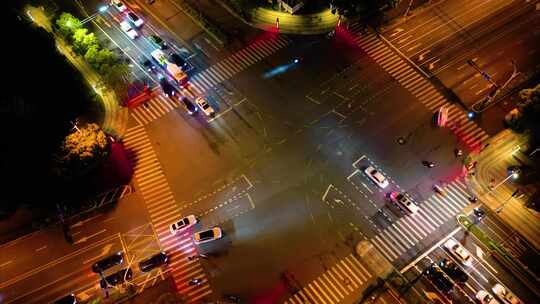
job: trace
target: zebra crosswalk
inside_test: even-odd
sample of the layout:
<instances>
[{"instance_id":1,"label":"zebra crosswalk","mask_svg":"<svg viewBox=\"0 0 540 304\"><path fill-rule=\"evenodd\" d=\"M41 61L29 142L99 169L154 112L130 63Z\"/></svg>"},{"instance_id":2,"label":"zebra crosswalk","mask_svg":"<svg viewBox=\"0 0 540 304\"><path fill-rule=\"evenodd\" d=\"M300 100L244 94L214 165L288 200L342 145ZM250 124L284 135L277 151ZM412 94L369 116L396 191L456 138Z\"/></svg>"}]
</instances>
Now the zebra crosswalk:
<instances>
[{"instance_id":1,"label":"zebra crosswalk","mask_svg":"<svg viewBox=\"0 0 540 304\"><path fill-rule=\"evenodd\" d=\"M230 78L236 74L244 70L248 67L258 62L290 44L291 40L285 36L278 35L265 39L260 39L231 55L227 58L192 77L190 84L198 94L202 94L222 82Z\"/></svg>"},{"instance_id":2,"label":"zebra crosswalk","mask_svg":"<svg viewBox=\"0 0 540 304\"><path fill-rule=\"evenodd\" d=\"M170 259L169 265L173 279L179 292L184 295L188 302L196 302L207 296L211 295L212 291L203 268L198 260L188 260L187 258L197 252L191 237L191 232L187 231L180 235L172 235L169 230L169 225L182 217L160 164L152 147L148 136L143 126L137 126L128 130L123 139L125 147L129 152L128 156L134 169L134 174L139 190L146 204L151 222L161 246L162 250L166 251ZM202 284L195 286L189 286L188 281L194 278L202 278Z\"/></svg>"},{"instance_id":3,"label":"zebra crosswalk","mask_svg":"<svg viewBox=\"0 0 540 304\"><path fill-rule=\"evenodd\" d=\"M170 98L166 97L162 95L156 95L156 96L147 101L144 106L140 106L132 109L131 110L130 114L139 125L145 125L161 117L171 111L179 107L179 102Z\"/></svg>"},{"instance_id":4,"label":"zebra crosswalk","mask_svg":"<svg viewBox=\"0 0 540 304\"><path fill-rule=\"evenodd\" d=\"M384 257L390 261L395 261L442 225L460 213L463 208L469 205L469 196L465 182L461 179L457 179L443 187L445 190L445 195L434 194L425 201L420 204L418 212L401 218L388 226L376 235L369 240L381 253Z\"/></svg>"},{"instance_id":5,"label":"zebra crosswalk","mask_svg":"<svg viewBox=\"0 0 540 304\"><path fill-rule=\"evenodd\" d=\"M358 23L351 26L350 31L355 42L374 60L388 73L420 101L425 106L434 113L444 106L449 109L448 118L448 124L450 128L458 137L462 141L471 149L476 149L482 145L489 137L475 122L470 120L465 112L454 104L450 104L447 100L430 82L417 71L410 66L406 61L396 54L374 33L365 33L362 26Z\"/></svg>"},{"instance_id":6,"label":"zebra crosswalk","mask_svg":"<svg viewBox=\"0 0 540 304\"><path fill-rule=\"evenodd\" d=\"M372 276L366 268L352 253L339 261L304 287L293 294L285 303L295 304L306 303L339 303L355 291L366 285Z\"/></svg>"}]
</instances>

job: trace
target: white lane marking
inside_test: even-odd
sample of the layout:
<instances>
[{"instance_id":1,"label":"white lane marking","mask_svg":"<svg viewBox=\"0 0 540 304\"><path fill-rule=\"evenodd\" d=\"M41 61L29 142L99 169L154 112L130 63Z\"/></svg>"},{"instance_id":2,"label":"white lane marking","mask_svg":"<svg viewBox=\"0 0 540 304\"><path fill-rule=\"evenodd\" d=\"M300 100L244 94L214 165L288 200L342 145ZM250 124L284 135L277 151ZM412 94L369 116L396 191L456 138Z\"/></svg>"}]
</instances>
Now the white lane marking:
<instances>
[{"instance_id":1,"label":"white lane marking","mask_svg":"<svg viewBox=\"0 0 540 304\"><path fill-rule=\"evenodd\" d=\"M347 178L347 180L348 180L361 171L357 169L356 168L354 172L353 170L353 174L352 172Z\"/></svg>"},{"instance_id":2,"label":"white lane marking","mask_svg":"<svg viewBox=\"0 0 540 304\"><path fill-rule=\"evenodd\" d=\"M476 249L476 253L479 259L483 262L488 266L489 266L492 271L496 273L498 273L498 271L491 266L484 258L484 253L482 249L477 245L475 244Z\"/></svg>"},{"instance_id":3,"label":"white lane marking","mask_svg":"<svg viewBox=\"0 0 540 304\"><path fill-rule=\"evenodd\" d=\"M250 195L248 194L250 193L246 194L246 197L247 195L249 202L250 200L250 204L253 210L255 207L254 203Z\"/></svg>"},{"instance_id":4,"label":"white lane marking","mask_svg":"<svg viewBox=\"0 0 540 304\"><path fill-rule=\"evenodd\" d=\"M356 166L356 164L362 160L363 159L367 157L364 155L363 154L360 158L355 161L352 165L353 167L358 169Z\"/></svg>"},{"instance_id":5,"label":"white lane marking","mask_svg":"<svg viewBox=\"0 0 540 304\"><path fill-rule=\"evenodd\" d=\"M36 249L35 251L37 252L43 250L47 248L47 245L45 245L41 247Z\"/></svg>"},{"instance_id":6,"label":"white lane marking","mask_svg":"<svg viewBox=\"0 0 540 304\"><path fill-rule=\"evenodd\" d=\"M362 182L361 183L366 189L368 191L371 193L373 193L373 191L367 187L367 185Z\"/></svg>"},{"instance_id":7,"label":"white lane marking","mask_svg":"<svg viewBox=\"0 0 540 304\"><path fill-rule=\"evenodd\" d=\"M331 183L326 190L322 197L322 201L325 201L326 197L327 196L329 191L330 191L331 187L333 187L333 186Z\"/></svg>"}]
</instances>

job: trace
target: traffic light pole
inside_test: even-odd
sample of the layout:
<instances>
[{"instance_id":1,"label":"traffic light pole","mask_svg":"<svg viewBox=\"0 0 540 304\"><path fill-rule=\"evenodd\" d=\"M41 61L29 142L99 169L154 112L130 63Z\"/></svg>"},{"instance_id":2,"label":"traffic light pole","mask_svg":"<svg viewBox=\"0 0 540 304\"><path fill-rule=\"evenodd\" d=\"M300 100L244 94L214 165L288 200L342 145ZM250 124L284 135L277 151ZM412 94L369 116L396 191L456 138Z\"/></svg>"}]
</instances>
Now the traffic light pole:
<instances>
[{"instance_id":1,"label":"traffic light pole","mask_svg":"<svg viewBox=\"0 0 540 304\"><path fill-rule=\"evenodd\" d=\"M496 83L488 73L480 69L478 65L474 61L469 59L469 60L465 61L478 72L482 75L484 79L490 82L495 89L488 94L479 104L479 109L474 109L475 104L472 108L475 112L479 112L483 110L487 104L491 103L500 92L515 78L520 74L517 70L517 66L514 60L510 60L513 67L513 71L512 74L505 83L501 86Z\"/></svg>"}]
</instances>

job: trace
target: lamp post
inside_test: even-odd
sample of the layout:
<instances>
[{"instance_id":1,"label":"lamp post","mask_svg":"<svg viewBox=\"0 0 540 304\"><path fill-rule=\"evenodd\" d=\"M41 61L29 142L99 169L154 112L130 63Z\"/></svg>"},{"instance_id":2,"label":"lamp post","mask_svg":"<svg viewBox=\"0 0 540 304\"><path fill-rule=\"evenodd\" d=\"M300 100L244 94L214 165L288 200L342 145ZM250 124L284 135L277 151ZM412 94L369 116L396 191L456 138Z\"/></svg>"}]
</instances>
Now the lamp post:
<instances>
[{"instance_id":1,"label":"lamp post","mask_svg":"<svg viewBox=\"0 0 540 304\"><path fill-rule=\"evenodd\" d=\"M491 188L490 192L492 192L501 185L511 178L516 179L519 177L520 171L519 169L513 169L508 176L492 188Z\"/></svg>"},{"instance_id":2,"label":"lamp post","mask_svg":"<svg viewBox=\"0 0 540 304\"><path fill-rule=\"evenodd\" d=\"M98 8L98 11L91 15L81 21L81 25L82 25L92 20L98 16L98 15L107 11L109 7L109 5L103 5Z\"/></svg>"}]
</instances>

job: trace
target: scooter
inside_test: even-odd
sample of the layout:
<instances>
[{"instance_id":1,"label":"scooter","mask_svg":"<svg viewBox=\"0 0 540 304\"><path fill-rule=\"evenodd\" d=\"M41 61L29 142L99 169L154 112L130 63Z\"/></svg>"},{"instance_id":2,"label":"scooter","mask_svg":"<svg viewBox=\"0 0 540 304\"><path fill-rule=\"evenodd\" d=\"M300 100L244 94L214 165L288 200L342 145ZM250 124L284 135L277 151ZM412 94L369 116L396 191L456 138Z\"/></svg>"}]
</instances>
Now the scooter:
<instances>
[{"instance_id":1,"label":"scooter","mask_svg":"<svg viewBox=\"0 0 540 304\"><path fill-rule=\"evenodd\" d=\"M432 162L426 161L422 161L422 164L427 167L430 168L432 168L436 165Z\"/></svg>"},{"instance_id":2,"label":"scooter","mask_svg":"<svg viewBox=\"0 0 540 304\"><path fill-rule=\"evenodd\" d=\"M445 190L441 187L438 185L434 185L433 188L434 191L439 194L443 196L447 195L446 194Z\"/></svg>"},{"instance_id":3,"label":"scooter","mask_svg":"<svg viewBox=\"0 0 540 304\"><path fill-rule=\"evenodd\" d=\"M481 210L483 209L478 208L474 208L473 211L474 215L479 219L482 219L485 215L485 211Z\"/></svg>"}]
</instances>

